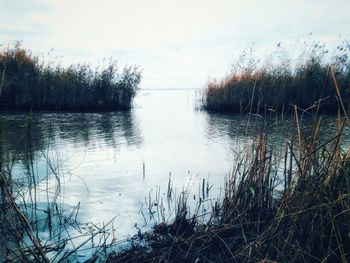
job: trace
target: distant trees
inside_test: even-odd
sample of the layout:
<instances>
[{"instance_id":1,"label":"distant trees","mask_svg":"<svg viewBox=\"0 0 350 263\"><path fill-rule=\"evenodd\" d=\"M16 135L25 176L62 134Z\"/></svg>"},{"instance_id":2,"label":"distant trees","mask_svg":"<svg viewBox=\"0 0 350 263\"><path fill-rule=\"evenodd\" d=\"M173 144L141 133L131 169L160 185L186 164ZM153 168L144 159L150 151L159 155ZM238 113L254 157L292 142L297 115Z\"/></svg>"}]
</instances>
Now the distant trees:
<instances>
[{"instance_id":1,"label":"distant trees","mask_svg":"<svg viewBox=\"0 0 350 263\"><path fill-rule=\"evenodd\" d=\"M72 65L67 68L56 66L53 67L40 62L38 58L32 55L31 52L23 48L18 44L13 47L0 51L0 110L50 110L59 111L63 110L82 111L114 110L127 109L131 107L132 101L138 89L141 78L141 73L138 67L126 67L120 72L115 61L111 61L107 66L100 68L93 68L89 65L81 64Z\"/></svg>"}]
</instances>

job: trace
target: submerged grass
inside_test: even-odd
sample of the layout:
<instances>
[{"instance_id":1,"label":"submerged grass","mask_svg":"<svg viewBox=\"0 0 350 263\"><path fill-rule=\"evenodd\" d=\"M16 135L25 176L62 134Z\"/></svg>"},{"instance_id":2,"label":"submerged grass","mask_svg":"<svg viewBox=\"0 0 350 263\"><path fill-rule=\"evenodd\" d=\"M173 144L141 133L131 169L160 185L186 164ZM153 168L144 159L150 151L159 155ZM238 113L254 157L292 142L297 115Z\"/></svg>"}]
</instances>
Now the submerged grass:
<instances>
[{"instance_id":1,"label":"submerged grass","mask_svg":"<svg viewBox=\"0 0 350 263\"><path fill-rule=\"evenodd\" d=\"M294 105L303 109L315 110L317 107L319 112L336 113L338 109L338 102L331 75L331 69L336 72L337 78L339 84L346 109L348 109L350 102L350 45L346 40L341 46L340 44L332 54L324 46L316 42L312 42L311 46L303 47L304 51L299 54L296 59L291 59L284 49L279 45L277 51L267 57L266 62L262 63L254 56L254 52L244 52L233 65L228 76L221 81L210 81L204 93L204 108L211 111L246 112L262 114L268 111L288 112L290 113L294 111Z\"/></svg>"},{"instance_id":2,"label":"submerged grass","mask_svg":"<svg viewBox=\"0 0 350 263\"><path fill-rule=\"evenodd\" d=\"M95 111L129 109L138 88L141 78L141 71L136 67L126 67L121 71L118 69L116 61L111 60L107 66L99 68L93 68L89 65L80 64L72 65L66 68L59 65L53 66L49 63L40 62L38 58L32 55L30 51L23 48L18 44L13 47L9 47L0 51L0 110L23 110L84 111Z\"/></svg>"}]
</instances>

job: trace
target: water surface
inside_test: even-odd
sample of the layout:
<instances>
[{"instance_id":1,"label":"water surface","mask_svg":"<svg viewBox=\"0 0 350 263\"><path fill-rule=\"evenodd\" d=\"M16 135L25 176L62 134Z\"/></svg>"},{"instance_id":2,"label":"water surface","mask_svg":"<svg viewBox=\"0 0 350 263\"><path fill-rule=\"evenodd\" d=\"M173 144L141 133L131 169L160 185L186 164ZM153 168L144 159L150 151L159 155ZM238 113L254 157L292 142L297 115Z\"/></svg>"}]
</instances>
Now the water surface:
<instances>
[{"instance_id":1,"label":"water surface","mask_svg":"<svg viewBox=\"0 0 350 263\"><path fill-rule=\"evenodd\" d=\"M165 199L170 173L174 187L178 192L190 185L194 195L199 194L198 185L204 179L209 182L214 195L219 194L225 177L231 170L236 154L245 146L253 142L259 132L265 128L278 145L282 145L288 138L291 123L286 120L283 125L274 118L269 119L268 125L252 121L261 117L250 116L252 124L247 128L247 117L236 114L216 114L195 110L197 91L189 90L162 91L158 90L142 90L135 100L135 107L129 112L89 113L34 113L30 129L26 129L26 113L1 113L1 119L4 127L2 137L3 153L16 152L19 160L26 154L26 147L34 149L35 169L38 179L43 184L47 183L44 179L46 175L53 177L47 164L49 159L52 166L57 167L56 172L61 181L62 200L67 209L74 207L80 202L79 219L83 222L93 222L101 225L117 215L114 225L118 237L123 238L136 232L135 223L139 226L145 223L139 208L145 207L145 198L155 195L158 190ZM335 129L333 117L325 117L323 133L325 137L330 136ZM20 161L15 166L16 175L25 174L26 164ZM24 144L21 138L30 130L31 144ZM42 202L46 201L43 195Z\"/></svg>"}]
</instances>

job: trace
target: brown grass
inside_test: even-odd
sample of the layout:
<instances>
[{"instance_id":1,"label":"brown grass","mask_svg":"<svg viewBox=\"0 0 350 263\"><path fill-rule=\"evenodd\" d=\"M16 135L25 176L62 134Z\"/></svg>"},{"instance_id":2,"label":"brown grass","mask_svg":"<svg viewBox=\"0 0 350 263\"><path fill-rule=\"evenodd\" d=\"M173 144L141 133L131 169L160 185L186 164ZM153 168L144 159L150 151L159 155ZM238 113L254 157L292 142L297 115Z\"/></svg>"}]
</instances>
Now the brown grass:
<instances>
[{"instance_id":1,"label":"brown grass","mask_svg":"<svg viewBox=\"0 0 350 263\"><path fill-rule=\"evenodd\" d=\"M65 111L96 111L129 109L131 105L141 79L141 73L138 67L126 67L120 70L117 65L116 61L112 61L106 66L99 68L94 68L89 65L80 64L72 65L68 67L62 67L57 62L43 63L28 50L23 48L18 44L13 47L7 48L0 51L0 110L42 110ZM56 67L51 65L56 63Z\"/></svg>"},{"instance_id":2,"label":"brown grass","mask_svg":"<svg viewBox=\"0 0 350 263\"><path fill-rule=\"evenodd\" d=\"M261 133L257 140L235 161L234 168L226 183L223 201L213 205L210 220L201 220L202 214L190 215L186 203L179 202L176 218L171 223L161 223L155 226L152 231L135 236L130 240L131 248L122 251L117 255L111 255L107 262L345 262L350 262L350 237L349 233L350 217L350 150L349 146L345 151L341 148L344 129L349 124L347 116L338 121L338 133L325 142L320 140L319 133L321 126L321 118L316 118L311 132L302 131L302 121L299 110L295 106L294 125L291 129L291 136L282 154L274 152L273 140L269 143L268 134Z\"/></svg>"},{"instance_id":3,"label":"brown grass","mask_svg":"<svg viewBox=\"0 0 350 263\"><path fill-rule=\"evenodd\" d=\"M350 46L346 41L343 46L338 47L340 51L330 58L327 51L323 46L315 45L309 53L303 55L299 62L294 64L286 56L278 63L269 62L274 59L271 55L268 61L263 64L253 63L254 58L241 62L239 61L235 62L238 66L233 66L230 74L225 78L219 82L213 81L208 84L204 94L204 108L211 111L248 112L262 114L268 111L289 112L294 112L294 105L303 109L307 109L311 111L317 108L318 112L336 113L338 109L338 101L333 79L330 73L331 67L336 73L338 82L341 90L344 106L347 111L350 104Z\"/></svg>"}]
</instances>

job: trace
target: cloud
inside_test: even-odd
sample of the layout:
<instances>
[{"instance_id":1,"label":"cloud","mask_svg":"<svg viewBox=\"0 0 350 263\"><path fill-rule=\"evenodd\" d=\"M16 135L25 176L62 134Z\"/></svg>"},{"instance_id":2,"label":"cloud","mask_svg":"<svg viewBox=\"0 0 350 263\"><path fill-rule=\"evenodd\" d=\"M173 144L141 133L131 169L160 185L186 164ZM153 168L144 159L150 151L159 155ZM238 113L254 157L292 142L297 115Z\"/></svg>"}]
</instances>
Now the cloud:
<instances>
[{"instance_id":1,"label":"cloud","mask_svg":"<svg viewBox=\"0 0 350 263\"><path fill-rule=\"evenodd\" d=\"M231 57L253 43L263 53L280 42L287 44L307 36L312 31L314 39L333 45L350 34L350 5L345 0L321 1L312 0L308 1L264 1L224 0L219 1L203 0L180 0L176 1L164 0L73 0L41 0L0 0L0 16L2 21L0 28L0 42L17 39L23 40L25 45L37 52L54 48L56 53L64 55L63 62L79 61L95 63L101 58L113 56L118 58L121 63L138 64L144 69L143 86L148 87L163 87L168 85L185 87L201 87L210 75L219 77L225 74Z\"/></svg>"},{"instance_id":2,"label":"cloud","mask_svg":"<svg viewBox=\"0 0 350 263\"><path fill-rule=\"evenodd\" d=\"M36 16L41 13L50 11L51 7L42 1L36 0L14 0L8 1L4 0L0 0L0 15L1 19L0 30L0 41L4 43L5 42L17 40L25 40L28 42L32 43L36 40L44 38L46 33L50 31L49 27L37 20Z\"/></svg>"}]
</instances>

